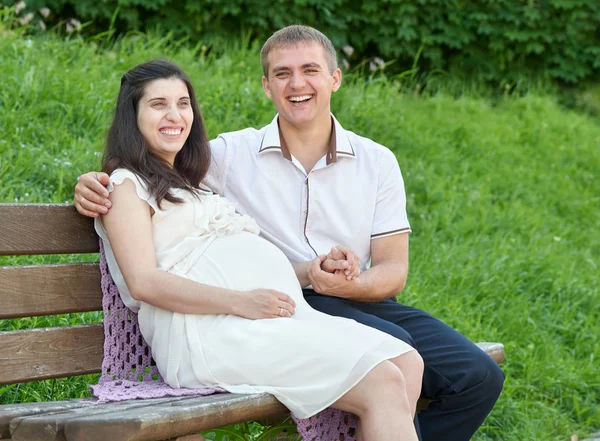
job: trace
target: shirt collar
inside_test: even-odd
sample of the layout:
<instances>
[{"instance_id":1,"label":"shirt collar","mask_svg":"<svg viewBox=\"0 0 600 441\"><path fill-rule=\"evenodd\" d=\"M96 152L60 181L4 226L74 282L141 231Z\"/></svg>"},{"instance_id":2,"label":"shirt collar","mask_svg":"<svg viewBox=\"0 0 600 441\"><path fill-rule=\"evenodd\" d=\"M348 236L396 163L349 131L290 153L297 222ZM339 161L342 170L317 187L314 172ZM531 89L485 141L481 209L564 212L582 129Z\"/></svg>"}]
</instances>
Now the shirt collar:
<instances>
[{"instance_id":1,"label":"shirt collar","mask_svg":"<svg viewBox=\"0 0 600 441\"><path fill-rule=\"evenodd\" d=\"M331 117L333 123L326 160L327 165L336 162L339 155L355 158L355 152L344 130L332 114ZM280 151L283 157L291 161L292 158L284 138L283 137L278 122L278 115L276 115L272 121L267 127L259 149L258 154L268 151Z\"/></svg>"}]
</instances>

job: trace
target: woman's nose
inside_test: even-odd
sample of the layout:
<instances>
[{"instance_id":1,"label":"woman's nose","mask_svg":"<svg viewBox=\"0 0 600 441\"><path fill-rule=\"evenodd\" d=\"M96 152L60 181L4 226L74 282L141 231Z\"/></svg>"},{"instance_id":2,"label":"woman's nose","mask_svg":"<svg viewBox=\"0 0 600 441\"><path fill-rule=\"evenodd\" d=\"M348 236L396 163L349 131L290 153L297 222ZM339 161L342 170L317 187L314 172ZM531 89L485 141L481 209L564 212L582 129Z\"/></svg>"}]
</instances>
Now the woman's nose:
<instances>
[{"instance_id":1,"label":"woman's nose","mask_svg":"<svg viewBox=\"0 0 600 441\"><path fill-rule=\"evenodd\" d=\"M179 110L177 107L178 106L171 106L168 110L167 115L167 119L171 120L172 121L176 121L180 119L181 117Z\"/></svg>"}]
</instances>

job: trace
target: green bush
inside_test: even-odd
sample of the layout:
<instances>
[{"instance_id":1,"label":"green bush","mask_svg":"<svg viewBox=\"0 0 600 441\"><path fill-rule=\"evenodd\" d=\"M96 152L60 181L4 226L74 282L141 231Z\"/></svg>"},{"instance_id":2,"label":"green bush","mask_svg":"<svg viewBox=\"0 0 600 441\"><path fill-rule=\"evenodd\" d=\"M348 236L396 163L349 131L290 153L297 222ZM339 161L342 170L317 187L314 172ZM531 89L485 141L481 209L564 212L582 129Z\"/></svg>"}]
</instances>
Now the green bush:
<instances>
[{"instance_id":1,"label":"green bush","mask_svg":"<svg viewBox=\"0 0 600 441\"><path fill-rule=\"evenodd\" d=\"M116 32L153 29L158 26L179 36L208 40L238 38L241 32L262 40L278 28L293 23L302 23L315 26L329 35L338 49L347 48L344 54L353 66L378 57L388 62L394 61L389 69L396 73L411 69L415 60L421 73L443 70L459 77L475 77L497 84L511 84L533 77L576 83L586 79L598 78L600 71L600 5L597 0L401 0L277 0L267 1L227 0L103 0L28 0L22 15L48 7L53 14L44 20L50 23L61 22L72 28L72 17L89 24L83 29L92 34L107 30L113 18Z\"/></svg>"}]
</instances>

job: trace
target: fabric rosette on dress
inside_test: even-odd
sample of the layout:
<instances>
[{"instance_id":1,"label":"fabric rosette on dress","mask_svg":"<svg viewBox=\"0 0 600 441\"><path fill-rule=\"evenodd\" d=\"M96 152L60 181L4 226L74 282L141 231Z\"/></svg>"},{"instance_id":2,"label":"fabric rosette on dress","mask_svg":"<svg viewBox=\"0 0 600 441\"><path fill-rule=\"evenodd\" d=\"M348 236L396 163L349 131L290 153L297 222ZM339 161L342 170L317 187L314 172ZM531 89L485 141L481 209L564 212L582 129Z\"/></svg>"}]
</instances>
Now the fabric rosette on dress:
<instances>
[{"instance_id":1,"label":"fabric rosette on dress","mask_svg":"<svg viewBox=\"0 0 600 441\"><path fill-rule=\"evenodd\" d=\"M155 241L159 268L184 277L216 239L244 232L256 235L260 234L260 229L254 220L248 216L236 213L233 204L218 195L199 191L195 196L184 190L176 189L172 193L186 202L184 207L177 207L177 211L164 206L160 218L154 223ZM163 243L162 239L156 246L157 237L173 236L172 230L179 230L178 238L171 239L171 243ZM185 259L185 264L173 272L173 267ZM163 201L163 205L174 204Z\"/></svg>"}]
</instances>

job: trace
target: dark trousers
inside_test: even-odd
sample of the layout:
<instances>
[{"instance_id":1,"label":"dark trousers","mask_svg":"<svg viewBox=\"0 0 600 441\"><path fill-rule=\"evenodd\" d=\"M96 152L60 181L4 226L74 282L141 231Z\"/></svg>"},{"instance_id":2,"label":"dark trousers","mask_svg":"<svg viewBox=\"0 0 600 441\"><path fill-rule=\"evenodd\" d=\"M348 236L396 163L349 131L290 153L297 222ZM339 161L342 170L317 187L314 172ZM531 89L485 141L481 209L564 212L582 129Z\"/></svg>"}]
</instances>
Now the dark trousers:
<instances>
[{"instance_id":1,"label":"dark trousers","mask_svg":"<svg viewBox=\"0 0 600 441\"><path fill-rule=\"evenodd\" d=\"M380 330L406 342L416 349L424 360L424 372L422 390L422 397L433 400L427 409L419 413L417 426L422 441L466 441L470 439L492 409L503 387L504 373L490 357L462 335L439 320L421 310L400 304L393 299L372 303L357 302L318 294L308 289L303 291L306 300L313 308L326 314L354 319L358 322Z\"/></svg>"}]
</instances>

